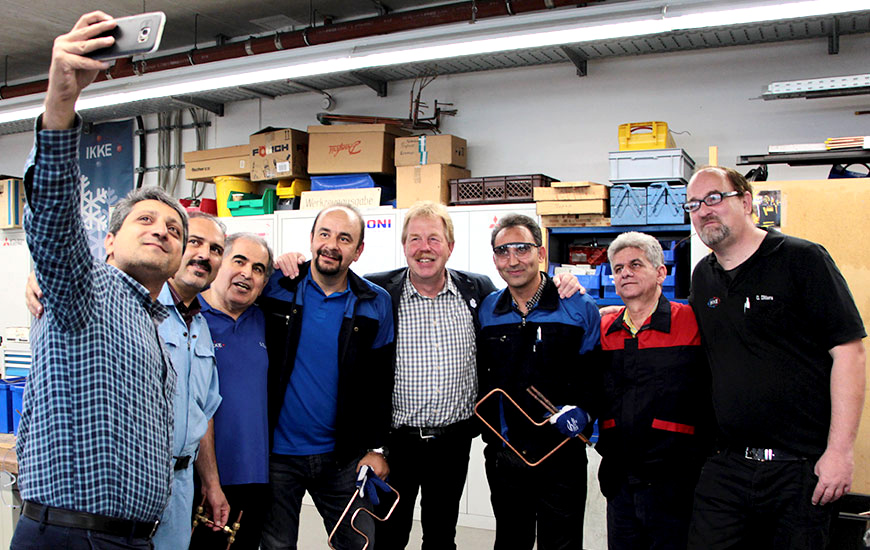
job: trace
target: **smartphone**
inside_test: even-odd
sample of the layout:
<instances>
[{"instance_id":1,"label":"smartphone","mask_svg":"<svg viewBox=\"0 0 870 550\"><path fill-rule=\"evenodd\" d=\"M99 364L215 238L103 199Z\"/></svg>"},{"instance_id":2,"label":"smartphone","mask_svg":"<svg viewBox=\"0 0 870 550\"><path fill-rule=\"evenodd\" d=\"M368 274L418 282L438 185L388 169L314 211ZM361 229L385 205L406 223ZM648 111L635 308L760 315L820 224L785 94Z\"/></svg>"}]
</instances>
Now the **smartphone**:
<instances>
[{"instance_id":1,"label":"smartphone","mask_svg":"<svg viewBox=\"0 0 870 550\"><path fill-rule=\"evenodd\" d=\"M112 36L116 39L112 46L96 50L85 55L96 60L106 61L155 52L159 47L166 18L164 12L151 12L117 19L117 24L115 28L98 36Z\"/></svg>"}]
</instances>

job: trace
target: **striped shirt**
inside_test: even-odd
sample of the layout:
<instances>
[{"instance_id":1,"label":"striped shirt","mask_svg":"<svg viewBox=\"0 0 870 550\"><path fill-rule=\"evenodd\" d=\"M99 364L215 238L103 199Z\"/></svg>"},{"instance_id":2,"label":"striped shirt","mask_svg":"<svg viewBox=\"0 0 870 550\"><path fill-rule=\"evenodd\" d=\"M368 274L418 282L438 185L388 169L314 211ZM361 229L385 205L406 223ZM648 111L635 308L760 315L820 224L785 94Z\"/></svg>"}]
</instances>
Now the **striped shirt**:
<instances>
[{"instance_id":1,"label":"striped shirt","mask_svg":"<svg viewBox=\"0 0 870 550\"><path fill-rule=\"evenodd\" d=\"M75 129L37 132L36 145L25 178L29 206L25 215L26 236L44 296L45 314L31 327L33 365L25 390L17 447L20 470L19 486L22 499L56 507L139 521L158 520L169 496L175 372L163 350L156 326L169 315L164 306L152 300L147 289L122 271L92 257L79 210L80 198L78 155L80 119Z\"/></svg>"},{"instance_id":2,"label":"striped shirt","mask_svg":"<svg viewBox=\"0 0 870 550\"><path fill-rule=\"evenodd\" d=\"M472 315L449 274L445 286L434 299L423 296L413 286L410 277L406 277L400 300L398 320L395 383L393 395L393 426L434 427L445 426L469 418L472 414L477 392L475 329Z\"/></svg>"}]
</instances>

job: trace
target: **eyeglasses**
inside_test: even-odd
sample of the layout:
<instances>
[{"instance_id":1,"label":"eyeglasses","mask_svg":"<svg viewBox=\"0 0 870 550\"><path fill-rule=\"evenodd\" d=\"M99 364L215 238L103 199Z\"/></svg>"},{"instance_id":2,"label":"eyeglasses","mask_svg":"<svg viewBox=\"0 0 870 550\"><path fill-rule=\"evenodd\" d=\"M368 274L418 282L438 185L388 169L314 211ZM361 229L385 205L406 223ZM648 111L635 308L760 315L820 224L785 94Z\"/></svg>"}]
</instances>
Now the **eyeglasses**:
<instances>
[{"instance_id":1,"label":"eyeglasses","mask_svg":"<svg viewBox=\"0 0 870 550\"><path fill-rule=\"evenodd\" d=\"M719 204L726 198L734 196L742 195L742 193L738 191L732 191L723 193L715 192L709 194L704 199L689 201L683 204L682 206L685 211L690 213L698 210L703 202L708 206L713 206Z\"/></svg>"},{"instance_id":2,"label":"eyeglasses","mask_svg":"<svg viewBox=\"0 0 870 550\"><path fill-rule=\"evenodd\" d=\"M515 242L511 243L507 243L494 247L493 251L497 258L508 258L511 250L513 250L518 259L524 259L531 255L533 250L539 246L531 243Z\"/></svg>"}]
</instances>

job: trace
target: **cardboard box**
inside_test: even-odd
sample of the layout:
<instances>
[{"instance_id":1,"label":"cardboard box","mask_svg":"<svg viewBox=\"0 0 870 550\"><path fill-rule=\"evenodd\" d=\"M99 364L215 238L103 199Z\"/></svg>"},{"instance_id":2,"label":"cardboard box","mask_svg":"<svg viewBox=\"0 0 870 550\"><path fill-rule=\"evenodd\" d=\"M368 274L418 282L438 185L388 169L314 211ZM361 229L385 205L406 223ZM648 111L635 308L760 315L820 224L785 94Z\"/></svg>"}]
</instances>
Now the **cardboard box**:
<instances>
[{"instance_id":1,"label":"cardboard box","mask_svg":"<svg viewBox=\"0 0 870 550\"><path fill-rule=\"evenodd\" d=\"M25 193L23 184L23 180L7 176L0 176L0 209L0 229L8 229L21 227L24 212L25 200Z\"/></svg>"},{"instance_id":2,"label":"cardboard box","mask_svg":"<svg viewBox=\"0 0 870 550\"><path fill-rule=\"evenodd\" d=\"M598 227L611 225L611 219L601 214L558 214L556 215L547 215L541 216L541 225L545 227Z\"/></svg>"},{"instance_id":3,"label":"cardboard box","mask_svg":"<svg viewBox=\"0 0 870 550\"><path fill-rule=\"evenodd\" d=\"M394 156L395 152L395 138L407 135L407 132L393 125L379 124L351 124L332 126L309 126L309 147L308 170L310 174L380 173L395 174Z\"/></svg>"},{"instance_id":4,"label":"cardboard box","mask_svg":"<svg viewBox=\"0 0 870 550\"><path fill-rule=\"evenodd\" d=\"M533 191L535 201L572 200L609 199L609 187L605 185L589 182L553 182L550 187L536 187Z\"/></svg>"},{"instance_id":5,"label":"cardboard box","mask_svg":"<svg viewBox=\"0 0 870 550\"><path fill-rule=\"evenodd\" d=\"M252 181L259 181L290 177L307 177L308 153L308 133L293 129L281 129L267 128L250 136L249 140L250 150L250 177Z\"/></svg>"},{"instance_id":6,"label":"cardboard box","mask_svg":"<svg viewBox=\"0 0 870 550\"><path fill-rule=\"evenodd\" d=\"M447 164L463 168L467 166L466 140L452 135L441 135L427 136L422 136L396 138L395 143L395 163L396 167L405 166L440 164Z\"/></svg>"},{"instance_id":7,"label":"cardboard box","mask_svg":"<svg viewBox=\"0 0 870 550\"><path fill-rule=\"evenodd\" d=\"M396 182L396 196L398 208L406 208L418 201L429 200L447 205L450 199L450 179L468 178L471 174L469 170L445 164L428 164L430 165L406 166L399 166L395 169L397 173Z\"/></svg>"},{"instance_id":8,"label":"cardboard box","mask_svg":"<svg viewBox=\"0 0 870 550\"><path fill-rule=\"evenodd\" d=\"M536 202L536 210L538 215L571 214L603 214L609 212L608 207L608 201L601 199L594 199L590 200L552 201L542 201Z\"/></svg>"},{"instance_id":9,"label":"cardboard box","mask_svg":"<svg viewBox=\"0 0 870 550\"><path fill-rule=\"evenodd\" d=\"M358 208L374 207L380 205L381 189L377 187L373 188L357 189L346 189L330 191L306 191L301 194L300 210L320 210L326 207L339 203L346 204L350 204Z\"/></svg>"},{"instance_id":10,"label":"cardboard box","mask_svg":"<svg viewBox=\"0 0 870 550\"><path fill-rule=\"evenodd\" d=\"M217 176L239 176L250 177L250 157L248 144L228 147L188 152L182 154L185 165L185 178L193 181L210 181Z\"/></svg>"}]
</instances>

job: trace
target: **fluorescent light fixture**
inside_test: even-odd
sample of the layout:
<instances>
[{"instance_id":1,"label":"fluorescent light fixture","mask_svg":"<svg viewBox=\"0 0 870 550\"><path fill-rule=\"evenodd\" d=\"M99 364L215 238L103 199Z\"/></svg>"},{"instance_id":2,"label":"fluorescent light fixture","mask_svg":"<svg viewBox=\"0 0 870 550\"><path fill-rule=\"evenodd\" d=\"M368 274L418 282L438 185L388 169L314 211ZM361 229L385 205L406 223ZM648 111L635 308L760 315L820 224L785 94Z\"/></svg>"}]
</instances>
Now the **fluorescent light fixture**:
<instances>
[{"instance_id":1,"label":"fluorescent light fixture","mask_svg":"<svg viewBox=\"0 0 870 550\"><path fill-rule=\"evenodd\" d=\"M709 9L709 11L669 15L662 2L633 2L574 11L558 10L554 12L561 20L530 15L503 19L494 25L484 20L473 26L465 24L437 28L274 53L145 75L141 77L96 83L84 91L76 106L79 111L151 99L185 95L231 87L410 63L417 63L455 57L658 34L679 31L812 17L868 10L867 0L805 0L740 6L703 2L676 4L677 9ZM33 118L42 113L41 99L27 98L0 101L0 123ZM587 15L607 16L609 11L624 12L638 6L646 8L646 15L622 14L619 20L592 20ZM512 25L511 30L495 32L503 25ZM538 26L523 25L527 21L539 21Z\"/></svg>"}]
</instances>

